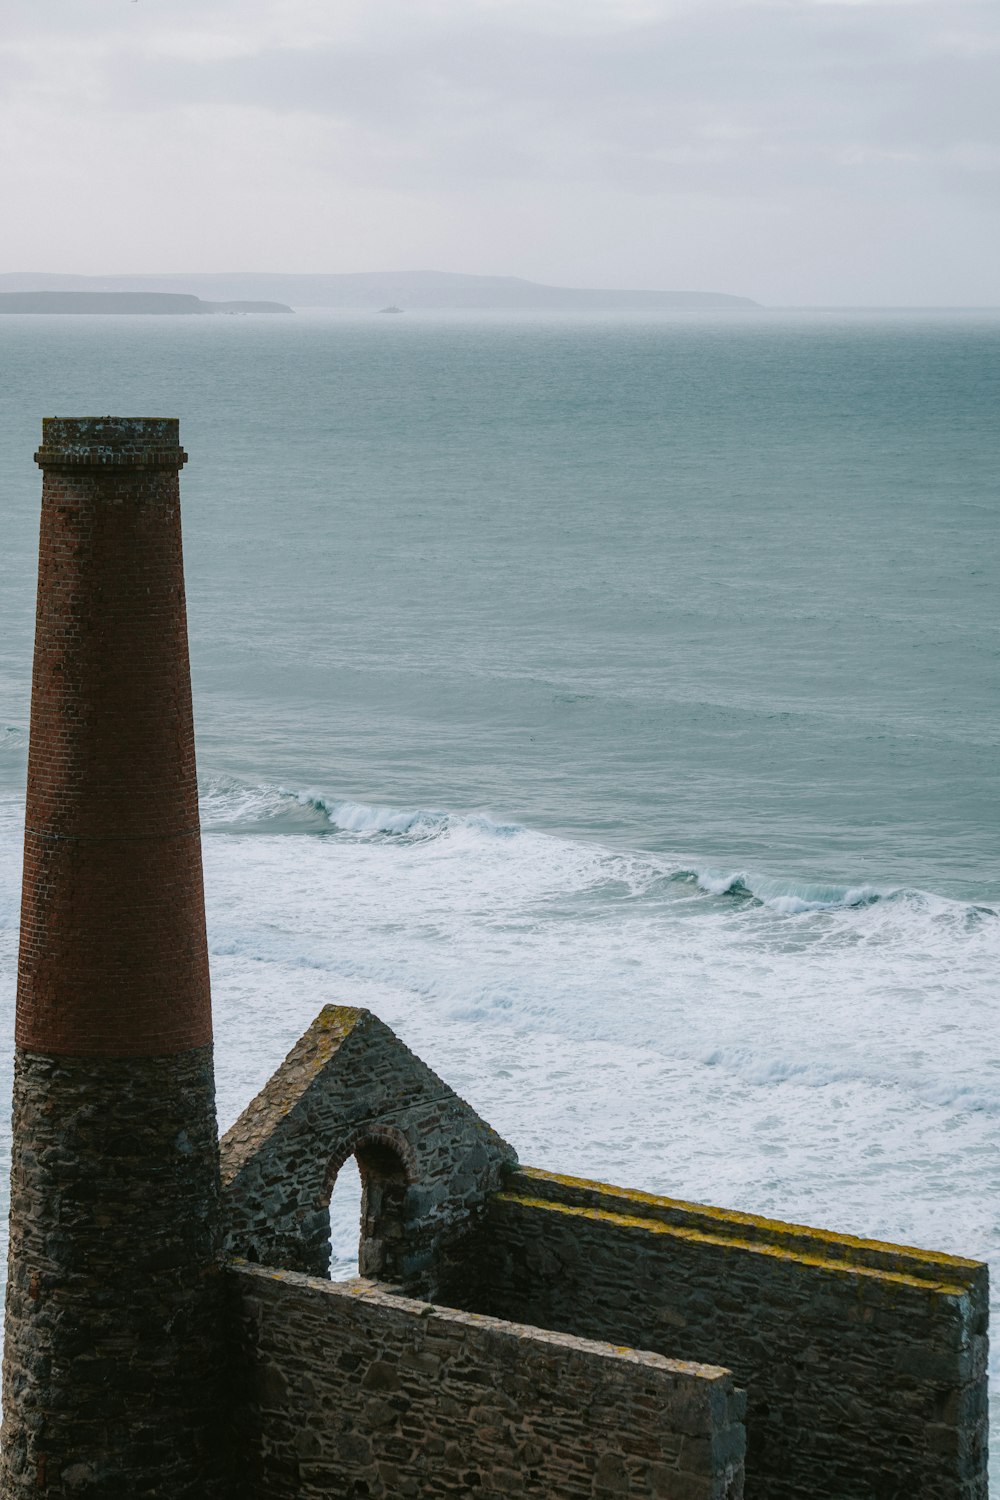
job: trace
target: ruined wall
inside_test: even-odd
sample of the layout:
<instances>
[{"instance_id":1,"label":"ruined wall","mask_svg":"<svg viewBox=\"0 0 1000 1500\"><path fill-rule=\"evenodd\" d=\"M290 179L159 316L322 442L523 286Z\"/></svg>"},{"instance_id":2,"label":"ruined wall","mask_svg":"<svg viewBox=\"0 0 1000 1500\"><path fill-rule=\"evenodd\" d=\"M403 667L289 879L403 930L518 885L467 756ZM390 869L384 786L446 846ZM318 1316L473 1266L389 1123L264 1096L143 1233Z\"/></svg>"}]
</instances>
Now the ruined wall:
<instances>
[{"instance_id":1,"label":"ruined wall","mask_svg":"<svg viewBox=\"0 0 1000 1500\"><path fill-rule=\"evenodd\" d=\"M868 1242L531 1171L516 1171L491 1202L481 1241L478 1281L451 1285L447 1294L458 1303L501 1317L727 1367L748 1392L746 1493L753 1500L986 1500L987 1271L978 1263Z\"/></svg>"},{"instance_id":2,"label":"ruined wall","mask_svg":"<svg viewBox=\"0 0 1000 1500\"><path fill-rule=\"evenodd\" d=\"M254 1262L315 1275L327 1274L330 1258L329 1202L337 1171L350 1155L356 1155L363 1181L361 1272L401 1285L411 1294L433 1297L453 1261L463 1259L462 1242L482 1214L489 1193L499 1187L506 1169L517 1161L515 1152L369 1011L328 1005L224 1138L221 1147L226 1252Z\"/></svg>"},{"instance_id":3,"label":"ruined wall","mask_svg":"<svg viewBox=\"0 0 1000 1500\"><path fill-rule=\"evenodd\" d=\"M398 1500L404 1497L477 1496L479 1500L508 1500L514 1496L561 1497L627 1496L663 1500L739 1500L742 1495L743 1399L728 1373L403 1300L368 1281L339 1284L237 1263L229 1272L242 1322L247 1377L245 1446L251 1458L245 1487L254 1500L329 1500L330 1496Z\"/></svg>"},{"instance_id":4,"label":"ruined wall","mask_svg":"<svg viewBox=\"0 0 1000 1500\"><path fill-rule=\"evenodd\" d=\"M336 1168L354 1150L365 1184L360 1262L365 1273L442 1306L726 1369L748 1393L747 1495L759 1500L986 1500L987 1269L976 1262L862 1240L519 1168L510 1149L385 1027L366 1012L329 1006L223 1142L223 1178L229 1249L264 1265L321 1276L327 1268L329 1191ZM528 1421L534 1396L507 1389L504 1399Z\"/></svg>"}]
</instances>

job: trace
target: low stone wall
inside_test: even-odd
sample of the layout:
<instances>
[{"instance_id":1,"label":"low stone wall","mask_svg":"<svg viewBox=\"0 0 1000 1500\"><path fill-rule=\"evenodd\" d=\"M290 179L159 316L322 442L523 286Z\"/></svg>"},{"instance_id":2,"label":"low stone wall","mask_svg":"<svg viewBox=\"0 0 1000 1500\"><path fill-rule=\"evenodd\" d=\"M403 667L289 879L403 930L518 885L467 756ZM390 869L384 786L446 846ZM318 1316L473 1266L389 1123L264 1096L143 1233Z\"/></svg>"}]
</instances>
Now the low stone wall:
<instances>
[{"instance_id":1,"label":"low stone wall","mask_svg":"<svg viewBox=\"0 0 1000 1500\"><path fill-rule=\"evenodd\" d=\"M448 1300L497 1316L725 1366L748 1392L746 1486L755 1500L986 1500L986 1381L987 1269L979 1263L840 1236L529 1170L518 1170L492 1199L483 1229L477 1281L447 1288Z\"/></svg>"},{"instance_id":2,"label":"low stone wall","mask_svg":"<svg viewBox=\"0 0 1000 1500\"><path fill-rule=\"evenodd\" d=\"M513 1497L656 1497L660 1500L739 1500L743 1493L743 1396L726 1370L686 1363L411 1301L364 1280L339 1284L236 1262L228 1272L240 1314L247 1379L244 1446L251 1458L245 1493L257 1500L327 1500L333 1496L393 1499L475 1495L480 1500L509 1500Z\"/></svg>"}]
</instances>

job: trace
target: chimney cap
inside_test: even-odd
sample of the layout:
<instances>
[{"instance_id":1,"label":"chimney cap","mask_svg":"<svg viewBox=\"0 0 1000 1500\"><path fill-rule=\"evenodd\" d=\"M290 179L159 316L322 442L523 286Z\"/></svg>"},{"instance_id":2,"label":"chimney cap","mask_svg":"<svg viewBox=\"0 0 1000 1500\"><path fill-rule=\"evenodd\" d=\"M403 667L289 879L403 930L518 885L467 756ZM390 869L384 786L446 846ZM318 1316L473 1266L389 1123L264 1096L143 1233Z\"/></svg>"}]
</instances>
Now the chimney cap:
<instances>
[{"instance_id":1,"label":"chimney cap","mask_svg":"<svg viewBox=\"0 0 1000 1500\"><path fill-rule=\"evenodd\" d=\"M156 468L179 469L188 457L179 444L179 420L174 417L46 417L42 423L42 443L34 458L42 469L115 468Z\"/></svg>"}]
</instances>

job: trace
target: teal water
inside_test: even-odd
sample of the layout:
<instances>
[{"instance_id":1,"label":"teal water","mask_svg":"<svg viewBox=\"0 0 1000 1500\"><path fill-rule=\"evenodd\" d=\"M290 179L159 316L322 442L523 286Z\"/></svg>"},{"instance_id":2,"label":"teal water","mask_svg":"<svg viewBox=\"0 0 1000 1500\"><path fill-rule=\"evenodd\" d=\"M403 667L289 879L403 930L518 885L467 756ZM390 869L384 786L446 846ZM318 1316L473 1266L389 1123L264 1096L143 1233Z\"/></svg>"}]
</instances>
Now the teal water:
<instances>
[{"instance_id":1,"label":"teal water","mask_svg":"<svg viewBox=\"0 0 1000 1500\"><path fill-rule=\"evenodd\" d=\"M12 1012L39 479L31 461L43 414L178 414L191 461L182 478L222 1116L231 1120L326 999L371 1005L534 1162L669 1193L1000 1260L1000 1067L996 737L1000 316L750 314L654 321L300 315L293 319L11 318L0 327L0 483L5 521L0 619L0 1005Z\"/></svg>"},{"instance_id":2,"label":"teal water","mask_svg":"<svg viewBox=\"0 0 1000 1500\"><path fill-rule=\"evenodd\" d=\"M331 786L361 800L483 808L563 834L753 866L795 880L904 882L973 901L998 898L992 719L998 649L996 536L1000 322L969 319L751 318L653 324L322 319L293 320L219 319L197 325L117 319L5 319L2 473L7 553L0 660L8 717L23 723L30 643L37 479L30 461L42 413L94 407L178 412L192 461L184 478L189 584L203 764L236 774Z\"/></svg>"}]
</instances>

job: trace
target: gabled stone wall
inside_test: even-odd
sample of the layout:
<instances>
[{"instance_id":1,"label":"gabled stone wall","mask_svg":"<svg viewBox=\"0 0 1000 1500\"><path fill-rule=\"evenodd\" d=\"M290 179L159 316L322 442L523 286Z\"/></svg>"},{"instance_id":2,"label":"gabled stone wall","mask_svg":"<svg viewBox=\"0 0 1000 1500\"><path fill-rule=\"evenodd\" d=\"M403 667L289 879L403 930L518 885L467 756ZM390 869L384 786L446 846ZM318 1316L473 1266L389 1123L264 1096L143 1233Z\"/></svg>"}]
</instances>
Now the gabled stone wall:
<instances>
[{"instance_id":1,"label":"gabled stone wall","mask_svg":"<svg viewBox=\"0 0 1000 1500\"><path fill-rule=\"evenodd\" d=\"M242 1330L241 1363L247 1376L243 1449L249 1457L245 1494L255 1500L330 1500L330 1496L394 1500L476 1496L478 1500L510 1500L514 1497L569 1500L629 1496L633 1500L741 1500L744 1400L728 1372L449 1310L399 1297L367 1281L340 1284L238 1264L229 1270Z\"/></svg>"},{"instance_id":2,"label":"gabled stone wall","mask_svg":"<svg viewBox=\"0 0 1000 1500\"><path fill-rule=\"evenodd\" d=\"M292 1050L289 1056L223 1139L221 1150L226 1253L266 1265L318 1275L327 1274L330 1261L329 1203L337 1171L352 1153L358 1159L363 1183L361 1269L414 1293L433 1297L463 1257L462 1243L483 1212L489 1194L501 1185L505 1171L516 1163L516 1153L384 1025L367 1011L328 1005Z\"/></svg>"}]
</instances>

